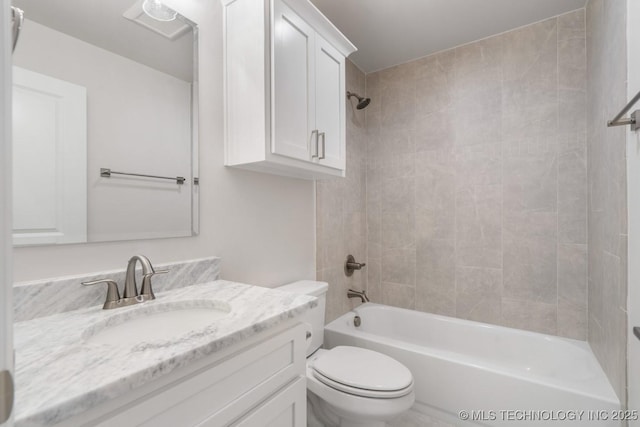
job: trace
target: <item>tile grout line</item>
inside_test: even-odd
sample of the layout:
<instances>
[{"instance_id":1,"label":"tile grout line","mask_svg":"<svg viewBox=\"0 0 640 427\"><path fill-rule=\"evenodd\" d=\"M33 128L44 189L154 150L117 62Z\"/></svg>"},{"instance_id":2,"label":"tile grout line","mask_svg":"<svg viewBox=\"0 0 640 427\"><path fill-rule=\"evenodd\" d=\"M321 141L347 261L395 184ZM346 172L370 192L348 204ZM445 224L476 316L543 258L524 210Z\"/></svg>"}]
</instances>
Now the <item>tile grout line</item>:
<instances>
[{"instance_id":1,"label":"tile grout line","mask_svg":"<svg viewBox=\"0 0 640 427\"><path fill-rule=\"evenodd\" d=\"M457 303L458 295L458 277L457 273L458 269L458 239L457 235L458 215L457 197L458 191L457 154L457 145L458 141L457 134L457 129L454 125L453 132L453 148L450 155L453 157L453 175L454 189L453 193L454 203L454 209L453 252L453 272L454 282L453 297L454 303L453 310L457 318L458 305ZM453 72L453 82L451 91L453 99L453 111L456 112L457 94L457 82L458 62L457 60L459 47L454 49Z\"/></svg>"},{"instance_id":2,"label":"tile grout line","mask_svg":"<svg viewBox=\"0 0 640 427\"><path fill-rule=\"evenodd\" d=\"M504 271L504 222L505 224L504 217L504 170L505 166L504 145L504 97L505 87L504 64L504 40L501 47L502 64L501 69L501 83L500 118L500 143L501 181L500 185L501 193L500 231L501 251L501 281L500 300L499 304L500 310L500 322L503 326L506 323L504 317L503 304L505 284L504 279L505 276Z\"/></svg>"},{"instance_id":3,"label":"tile grout line","mask_svg":"<svg viewBox=\"0 0 640 427\"><path fill-rule=\"evenodd\" d=\"M417 256L418 249L418 245L416 237L417 231L417 193L416 166L416 154L417 150L416 139L417 105L417 70L413 77L413 120L412 129L409 133L409 138L411 138L411 144L413 144L413 173L412 171L413 179L413 235L414 251L413 256L414 260L413 281L414 286L413 291L413 300L414 310L417 310L417 290L418 282L417 284L418 254Z\"/></svg>"},{"instance_id":4,"label":"tile grout line","mask_svg":"<svg viewBox=\"0 0 640 427\"><path fill-rule=\"evenodd\" d=\"M584 135L585 174L586 182L585 218L586 222L585 226L586 258L585 265L586 263L585 282L585 314L583 319L585 322L585 328L584 332L586 341L588 342L589 336L589 254L590 250L589 241L589 192L589 182L588 129ZM588 53L587 32L587 10L585 6L583 17L584 39L584 56L585 78L585 101L583 113L588 121L587 110L589 103Z\"/></svg>"},{"instance_id":5,"label":"tile grout line","mask_svg":"<svg viewBox=\"0 0 640 427\"><path fill-rule=\"evenodd\" d=\"M556 153L556 335L559 335L560 312L559 295L560 284L559 281L560 259L559 214L560 201L559 200L560 176L559 168L560 158L559 150L560 142L560 98L559 94L560 70L560 46L559 42L560 22L559 18L556 16L556 105L557 109L556 114L557 125L556 132L556 145L555 149Z\"/></svg>"},{"instance_id":6,"label":"tile grout line","mask_svg":"<svg viewBox=\"0 0 640 427\"><path fill-rule=\"evenodd\" d=\"M368 209L368 204L369 200L368 189L369 185L368 180L368 174L369 140L367 121L367 111L365 110L363 115L364 117L364 150L364 160L363 164L364 170L364 198L365 202L364 209L364 220L365 233L364 237L365 245L365 259L369 267L365 276L365 285L364 287L369 295L371 294L369 287L369 269L372 267L369 259L369 232ZM364 96L367 97L367 75L363 73L364 79Z\"/></svg>"}]
</instances>

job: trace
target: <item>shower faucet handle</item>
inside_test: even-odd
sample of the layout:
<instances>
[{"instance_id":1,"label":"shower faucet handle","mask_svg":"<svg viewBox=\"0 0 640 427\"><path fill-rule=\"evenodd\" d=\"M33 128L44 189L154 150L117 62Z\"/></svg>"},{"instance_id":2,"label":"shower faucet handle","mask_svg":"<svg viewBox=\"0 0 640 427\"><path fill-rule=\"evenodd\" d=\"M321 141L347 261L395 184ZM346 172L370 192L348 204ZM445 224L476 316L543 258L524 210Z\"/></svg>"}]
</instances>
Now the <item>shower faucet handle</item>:
<instances>
[{"instance_id":1,"label":"shower faucet handle","mask_svg":"<svg viewBox=\"0 0 640 427\"><path fill-rule=\"evenodd\" d=\"M349 254L346 260L344 269L347 276L351 276L355 270L361 270L362 268L366 266L366 264L364 263L360 263L356 262L354 256Z\"/></svg>"}]
</instances>

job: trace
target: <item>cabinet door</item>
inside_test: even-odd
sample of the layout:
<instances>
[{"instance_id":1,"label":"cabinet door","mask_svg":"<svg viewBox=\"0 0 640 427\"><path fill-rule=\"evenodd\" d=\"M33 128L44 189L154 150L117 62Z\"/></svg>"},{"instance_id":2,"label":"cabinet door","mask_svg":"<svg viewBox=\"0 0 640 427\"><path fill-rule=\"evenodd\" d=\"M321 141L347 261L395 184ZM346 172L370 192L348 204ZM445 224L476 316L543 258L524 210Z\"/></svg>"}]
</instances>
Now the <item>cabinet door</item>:
<instances>
[{"instance_id":1,"label":"cabinet door","mask_svg":"<svg viewBox=\"0 0 640 427\"><path fill-rule=\"evenodd\" d=\"M235 427L306 427L306 378L300 378L268 400L242 419L232 425Z\"/></svg>"},{"instance_id":2,"label":"cabinet door","mask_svg":"<svg viewBox=\"0 0 640 427\"><path fill-rule=\"evenodd\" d=\"M345 59L336 49L319 35L316 35L316 73L315 77L316 97L316 127L319 133L319 151L318 162L323 165L339 169L345 169L345 98L346 94L345 83Z\"/></svg>"},{"instance_id":3,"label":"cabinet door","mask_svg":"<svg viewBox=\"0 0 640 427\"><path fill-rule=\"evenodd\" d=\"M307 161L311 160L311 146L315 152L315 134L312 135L315 115L315 103L313 86L315 61L314 46L315 31L281 0L275 0L274 7L273 32L274 36L272 57L273 61L272 111L273 122L272 152L277 154Z\"/></svg>"}]
</instances>

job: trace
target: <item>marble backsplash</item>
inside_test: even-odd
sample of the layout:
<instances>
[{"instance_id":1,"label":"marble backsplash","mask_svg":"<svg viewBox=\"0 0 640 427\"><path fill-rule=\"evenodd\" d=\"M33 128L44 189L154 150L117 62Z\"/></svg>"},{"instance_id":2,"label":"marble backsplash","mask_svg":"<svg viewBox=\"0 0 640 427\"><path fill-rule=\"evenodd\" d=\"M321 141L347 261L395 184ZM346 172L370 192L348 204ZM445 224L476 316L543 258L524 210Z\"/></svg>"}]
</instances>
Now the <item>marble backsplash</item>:
<instances>
[{"instance_id":1,"label":"marble backsplash","mask_svg":"<svg viewBox=\"0 0 640 427\"><path fill-rule=\"evenodd\" d=\"M126 269L121 269L95 273L16 283L13 288L14 308L14 320L18 322L97 305L103 304L106 296L106 285L88 286L82 286L81 282L106 278L116 280L122 293ZM220 258L214 257L153 265L155 269L169 269L170 273L153 277L153 288L155 293L218 280L220 273Z\"/></svg>"}]
</instances>

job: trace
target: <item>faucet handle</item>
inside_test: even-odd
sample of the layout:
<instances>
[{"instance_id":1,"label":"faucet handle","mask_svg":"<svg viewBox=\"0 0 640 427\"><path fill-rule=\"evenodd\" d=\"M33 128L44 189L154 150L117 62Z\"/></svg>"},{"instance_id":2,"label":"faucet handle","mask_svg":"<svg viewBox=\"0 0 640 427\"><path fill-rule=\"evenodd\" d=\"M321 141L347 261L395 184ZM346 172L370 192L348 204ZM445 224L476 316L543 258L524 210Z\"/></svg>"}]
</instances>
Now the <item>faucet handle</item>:
<instances>
[{"instance_id":1,"label":"faucet handle","mask_svg":"<svg viewBox=\"0 0 640 427\"><path fill-rule=\"evenodd\" d=\"M82 282L82 286L90 286L99 284L106 283L108 287L106 299L102 309L112 309L117 307L120 299L120 296L117 283L110 279L98 279L98 280Z\"/></svg>"},{"instance_id":2,"label":"faucet handle","mask_svg":"<svg viewBox=\"0 0 640 427\"><path fill-rule=\"evenodd\" d=\"M367 265L364 263L360 263L356 262L354 256L349 254L344 265L344 269L345 273L348 277L352 276L355 270L360 270Z\"/></svg>"},{"instance_id":3,"label":"faucet handle","mask_svg":"<svg viewBox=\"0 0 640 427\"><path fill-rule=\"evenodd\" d=\"M162 270L155 270L150 273L145 274L143 277L143 281L142 283L140 296L143 301L151 300L156 299L152 289L151 282L151 278L156 275L161 274L165 274L171 271L167 269Z\"/></svg>"}]
</instances>

